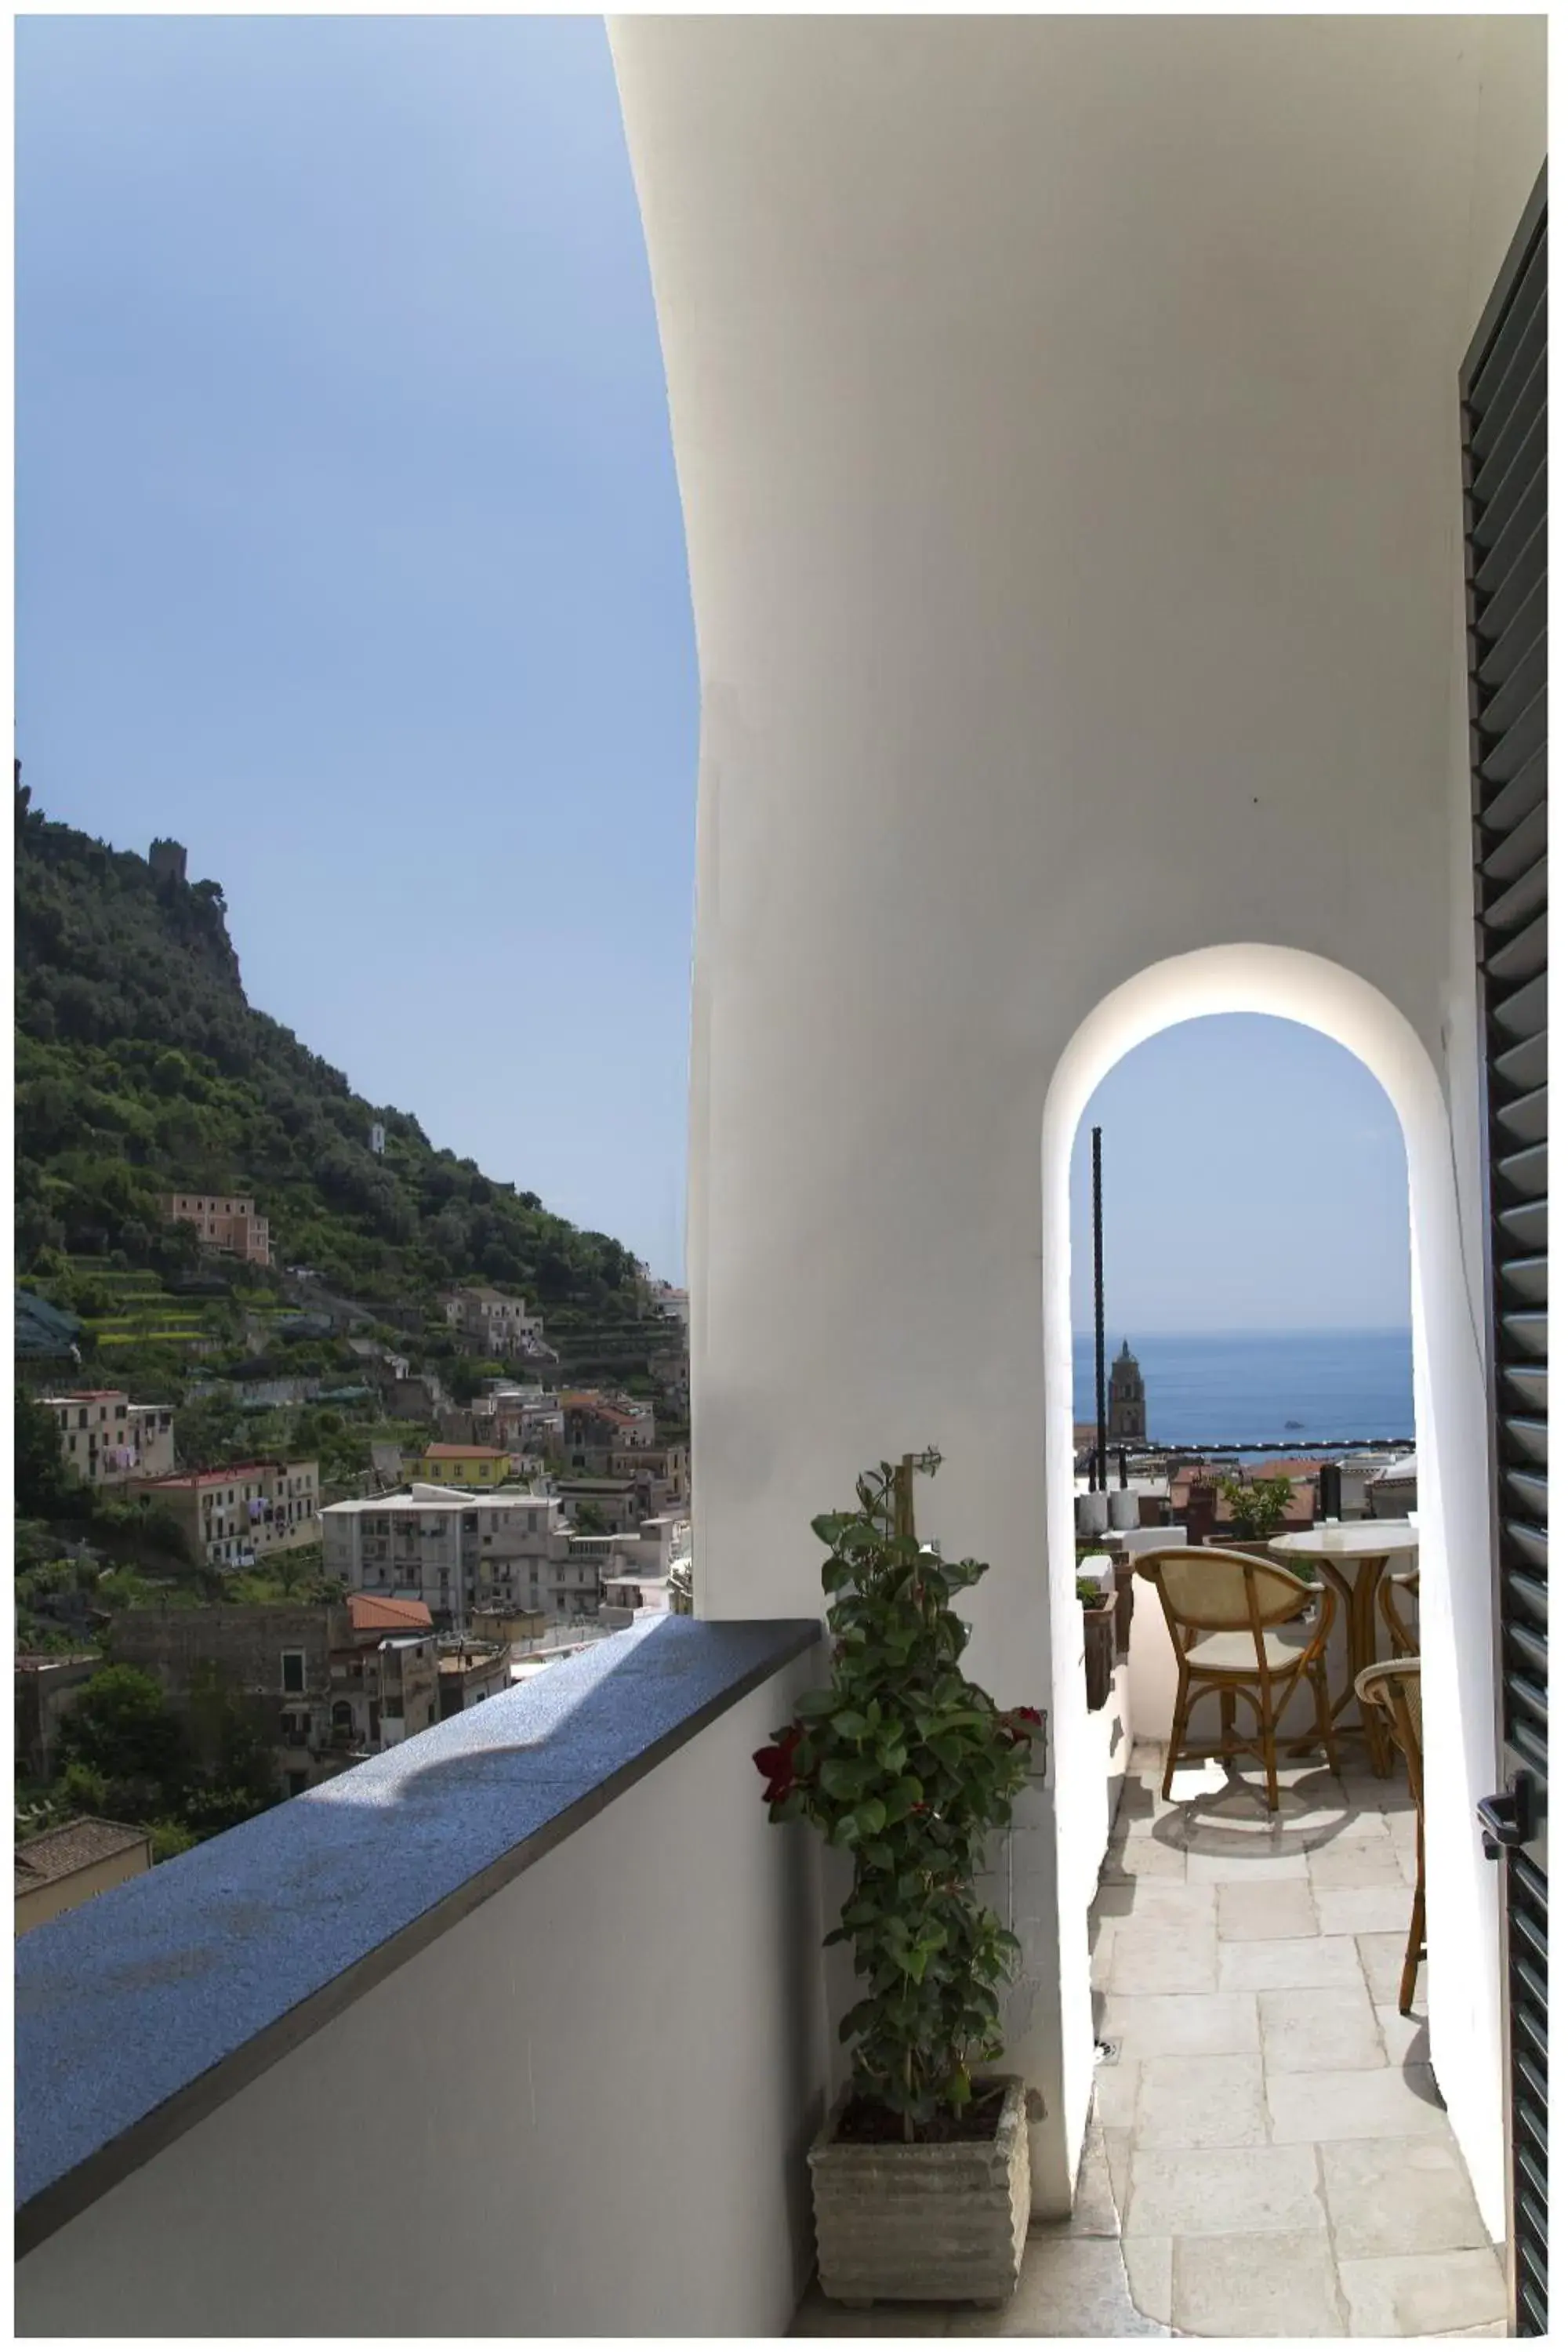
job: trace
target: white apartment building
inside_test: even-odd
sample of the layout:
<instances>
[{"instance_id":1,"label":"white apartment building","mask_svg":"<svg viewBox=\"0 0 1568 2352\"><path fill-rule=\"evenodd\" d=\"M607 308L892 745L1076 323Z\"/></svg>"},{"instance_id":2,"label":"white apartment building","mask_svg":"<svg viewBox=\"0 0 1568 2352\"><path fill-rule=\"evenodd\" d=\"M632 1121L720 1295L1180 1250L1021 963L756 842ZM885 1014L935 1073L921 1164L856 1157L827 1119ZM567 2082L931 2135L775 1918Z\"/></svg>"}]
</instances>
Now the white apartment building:
<instances>
[{"instance_id":1,"label":"white apartment building","mask_svg":"<svg viewBox=\"0 0 1568 2352\"><path fill-rule=\"evenodd\" d=\"M171 1475L174 1468L173 1410L166 1406L132 1403L125 1391L83 1391L40 1400L57 1423L62 1461L86 1483L99 1487L119 1484L135 1475L156 1477Z\"/></svg>"},{"instance_id":2,"label":"white apartment building","mask_svg":"<svg viewBox=\"0 0 1568 2352\"><path fill-rule=\"evenodd\" d=\"M559 1618L596 1613L601 1595L597 1560L574 1552L559 1499L521 1490L479 1494L416 1482L403 1493L340 1502L321 1514L325 1573L342 1578L350 1590L424 1600L438 1625L465 1622L480 1605L541 1610Z\"/></svg>"}]
</instances>

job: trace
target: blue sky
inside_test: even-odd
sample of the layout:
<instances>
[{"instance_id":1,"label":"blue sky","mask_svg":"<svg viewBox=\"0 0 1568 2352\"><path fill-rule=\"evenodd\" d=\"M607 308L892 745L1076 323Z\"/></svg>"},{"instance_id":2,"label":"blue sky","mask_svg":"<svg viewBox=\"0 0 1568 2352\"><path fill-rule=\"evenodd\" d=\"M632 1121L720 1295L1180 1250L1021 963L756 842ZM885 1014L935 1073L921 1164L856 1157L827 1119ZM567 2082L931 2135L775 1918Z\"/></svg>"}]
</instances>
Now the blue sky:
<instances>
[{"instance_id":1,"label":"blue sky","mask_svg":"<svg viewBox=\"0 0 1568 2352\"><path fill-rule=\"evenodd\" d=\"M597 18L31 17L17 24L17 746L36 803L125 847L172 833L226 889L247 992L373 1097L414 1111L430 1135L678 1276L681 1264L697 683L682 538L651 295L604 31ZM1111 1310L1120 1330L1401 1325L1409 1312L1403 1152L1387 1100L1348 1055L1286 1024L1192 1024L1129 1056L1090 1108L1106 1127ZM1268 1185L1238 1184L1226 1164L1232 1136L1268 1150ZM1074 1320L1087 1321L1087 1184L1079 1181ZM1292 1137L1334 1132L1332 1151Z\"/></svg>"},{"instance_id":2,"label":"blue sky","mask_svg":"<svg viewBox=\"0 0 1568 2352\"><path fill-rule=\"evenodd\" d=\"M187 842L193 873L224 882L247 992L378 1099L413 1109L431 1135L671 1271L680 1258L697 691L689 593L651 294L603 25L596 19L29 18L17 25L18 738L26 778L47 812L140 850L159 832Z\"/></svg>"},{"instance_id":3,"label":"blue sky","mask_svg":"<svg viewBox=\"0 0 1568 2352\"><path fill-rule=\"evenodd\" d=\"M1252 1014L1188 1021L1132 1050L1108 1074L1086 1108L1072 1159L1074 1329L1092 1328L1090 1129L1102 1126L1107 1317L1115 1337L1163 1332L1404 1328L1410 1323L1408 1207L1404 1142L1391 1102L1366 1067L1331 1040L1296 1024Z\"/></svg>"}]
</instances>

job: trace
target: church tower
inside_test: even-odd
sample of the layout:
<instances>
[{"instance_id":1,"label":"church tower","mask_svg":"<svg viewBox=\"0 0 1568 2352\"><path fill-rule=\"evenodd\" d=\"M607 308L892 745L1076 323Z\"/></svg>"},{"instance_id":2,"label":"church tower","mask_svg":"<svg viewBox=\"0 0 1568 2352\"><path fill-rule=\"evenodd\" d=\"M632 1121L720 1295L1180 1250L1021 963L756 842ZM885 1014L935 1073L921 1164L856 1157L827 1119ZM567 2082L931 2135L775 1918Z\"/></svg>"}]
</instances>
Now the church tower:
<instances>
[{"instance_id":1,"label":"church tower","mask_svg":"<svg viewBox=\"0 0 1568 2352\"><path fill-rule=\"evenodd\" d=\"M1145 1395L1143 1379L1126 1340L1110 1370L1108 1437L1113 1444L1147 1443Z\"/></svg>"}]
</instances>

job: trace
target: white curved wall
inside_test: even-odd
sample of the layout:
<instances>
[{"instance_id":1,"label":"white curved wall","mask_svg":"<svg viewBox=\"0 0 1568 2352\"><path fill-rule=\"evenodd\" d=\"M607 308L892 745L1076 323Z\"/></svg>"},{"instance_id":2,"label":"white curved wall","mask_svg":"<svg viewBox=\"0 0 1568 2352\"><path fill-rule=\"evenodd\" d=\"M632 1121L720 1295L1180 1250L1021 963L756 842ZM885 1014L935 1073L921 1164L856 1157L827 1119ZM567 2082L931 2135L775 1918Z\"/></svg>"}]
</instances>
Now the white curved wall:
<instances>
[{"instance_id":1,"label":"white curved wall","mask_svg":"<svg viewBox=\"0 0 1568 2352\"><path fill-rule=\"evenodd\" d=\"M1080 1025L1132 975L1215 943L1258 942L1323 960L1400 1021L1412 1171L1437 1168L1445 1085L1474 1152L1456 393L1458 363L1544 151L1543 36L1539 19L1318 18L619 19L612 34L664 345L703 680L689 1221L698 1605L709 1614L792 1612L821 1603L809 1517L846 1495L862 1463L935 1442L946 1466L921 1501L922 1527L994 1563L974 1601L973 1670L1008 1704L1051 1690L1046 1376L1041 1318L1040 1110ZM1082 2119L1076 2058L1062 2077L1053 1837L1031 1832L1039 1853L1019 2050L1050 2111L1034 2143L1047 2200L1065 2186ZM1433 1206L1419 1277L1428 1352L1461 1361L1458 1231ZM1489 2219L1498 2223L1496 2068L1453 2108ZM1075 1801L1064 1755L1047 1804L1065 1816ZM1472 1244L1479 1199L1467 1161L1460 1189Z\"/></svg>"}]
</instances>

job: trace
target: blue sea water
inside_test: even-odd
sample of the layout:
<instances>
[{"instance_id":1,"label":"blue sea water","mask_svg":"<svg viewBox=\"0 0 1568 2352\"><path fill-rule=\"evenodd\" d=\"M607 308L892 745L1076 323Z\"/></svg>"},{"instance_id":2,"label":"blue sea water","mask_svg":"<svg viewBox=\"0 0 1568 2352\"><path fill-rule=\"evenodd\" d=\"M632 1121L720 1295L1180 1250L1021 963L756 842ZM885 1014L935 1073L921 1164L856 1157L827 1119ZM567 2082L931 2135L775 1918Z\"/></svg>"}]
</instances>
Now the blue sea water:
<instances>
[{"instance_id":1,"label":"blue sea water","mask_svg":"<svg viewBox=\"0 0 1568 2352\"><path fill-rule=\"evenodd\" d=\"M1145 1336L1119 1329L1106 1334L1107 1373L1125 1335L1143 1375L1150 1443L1177 1444L1208 1440L1217 1444L1299 1445L1364 1438L1414 1438L1412 1347L1410 1332L1369 1330ZM1094 1421L1094 1346L1092 1335L1076 1335L1073 1342L1075 1421Z\"/></svg>"}]
</instances>

